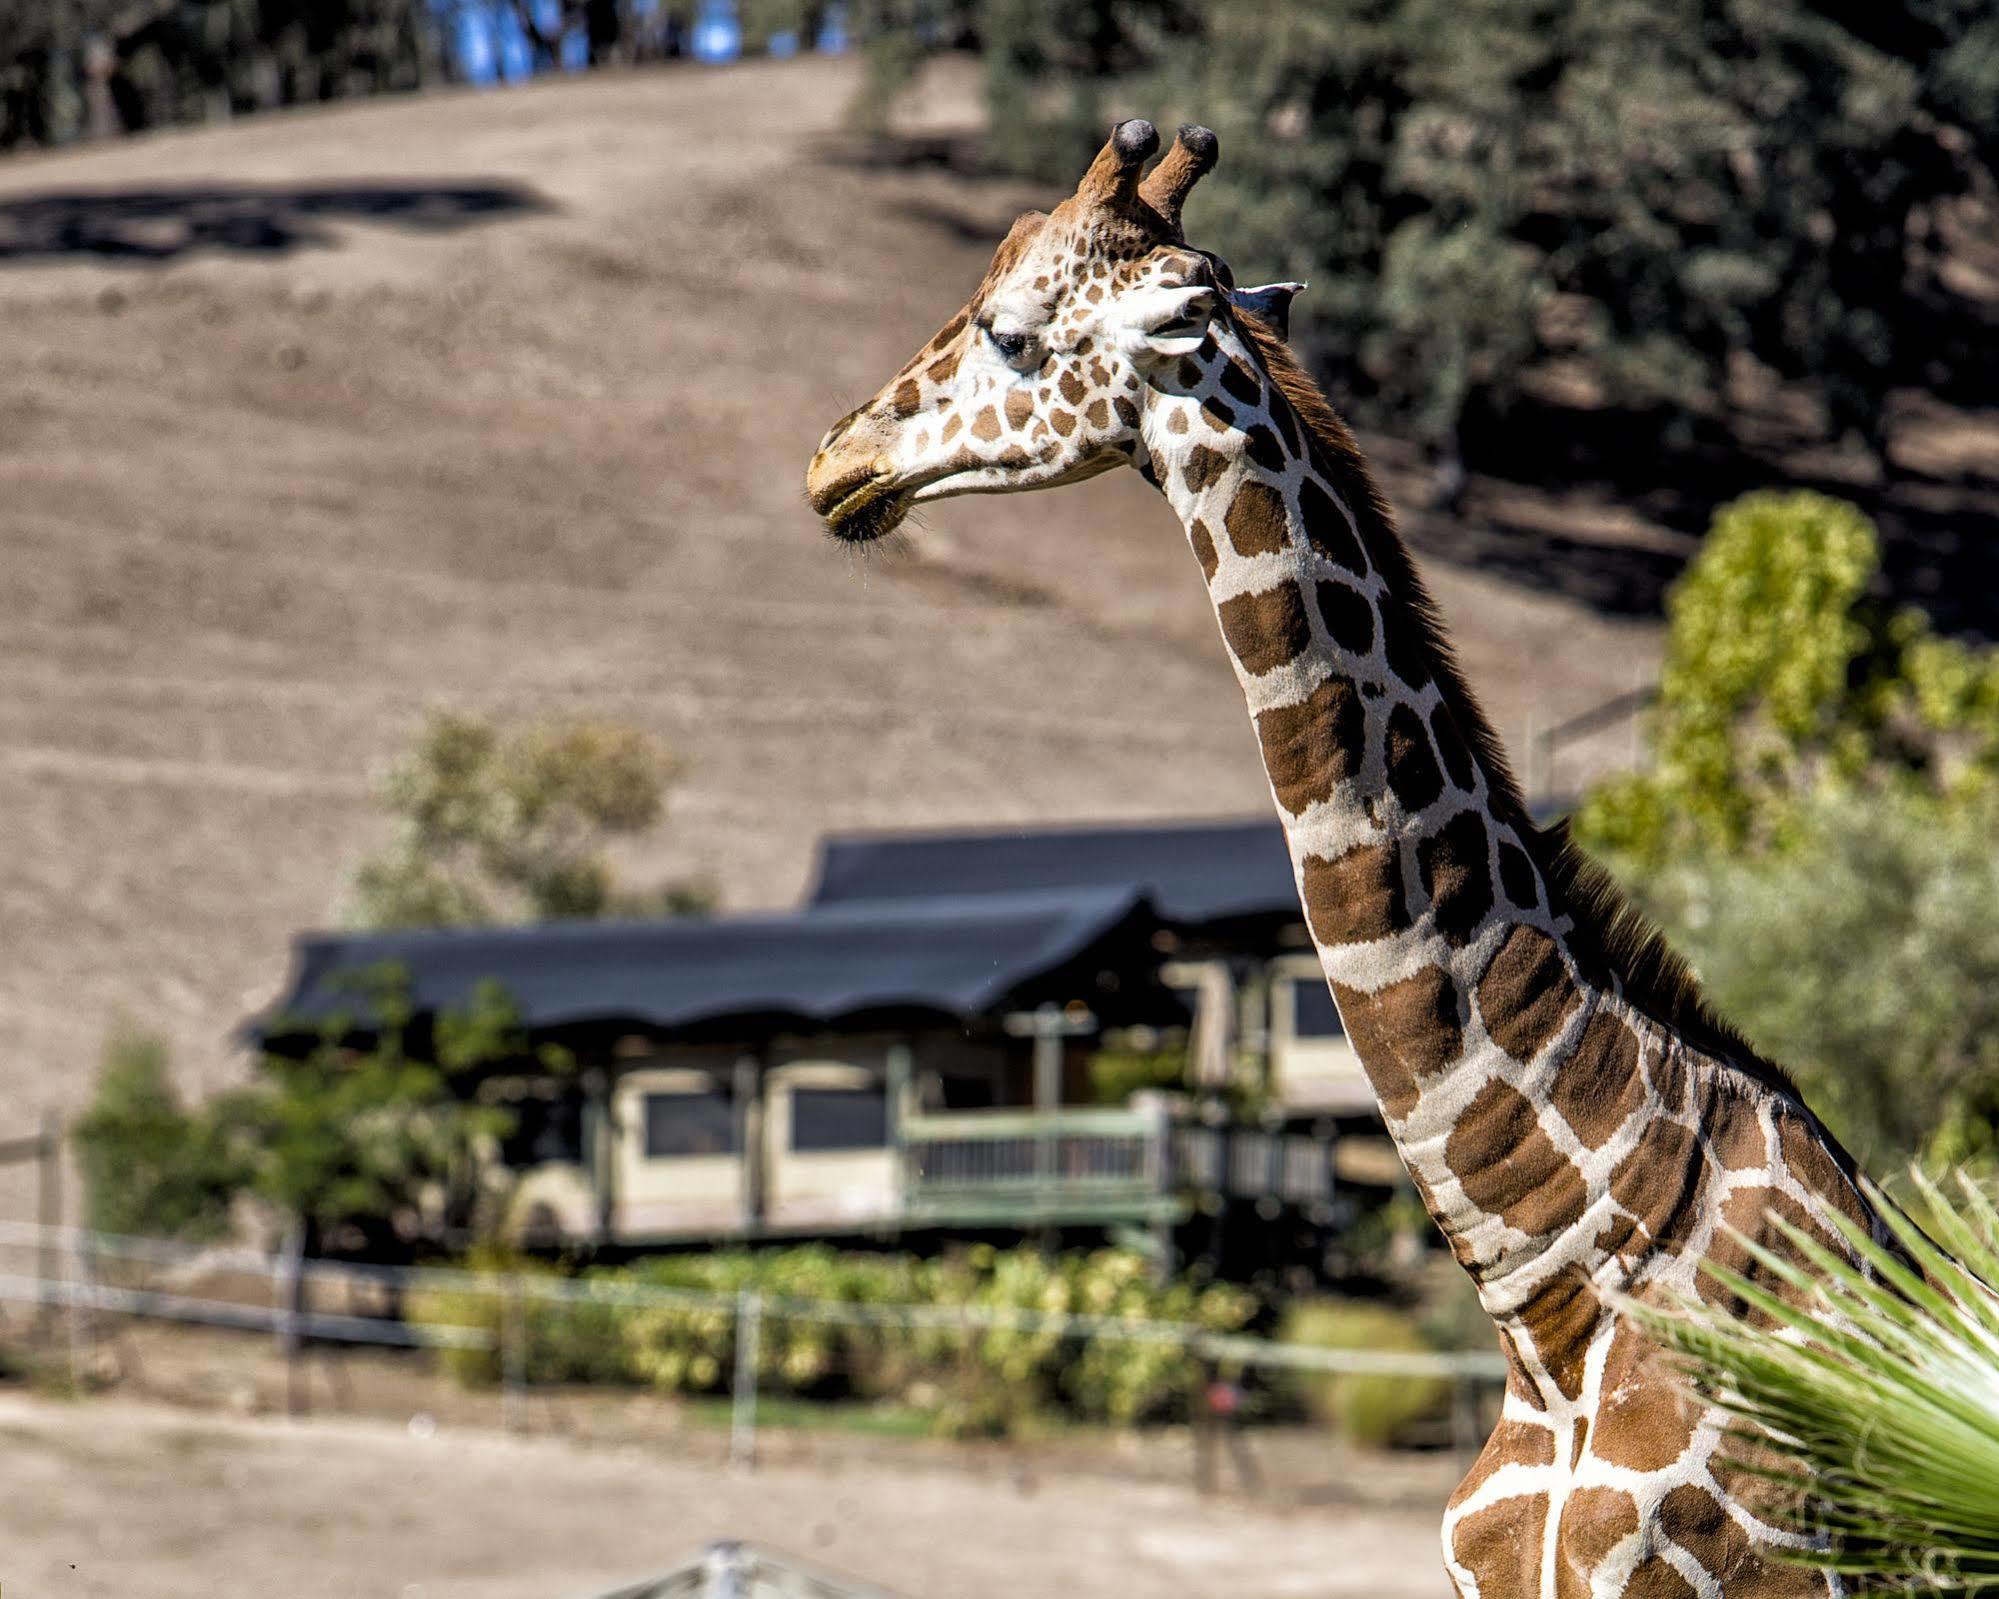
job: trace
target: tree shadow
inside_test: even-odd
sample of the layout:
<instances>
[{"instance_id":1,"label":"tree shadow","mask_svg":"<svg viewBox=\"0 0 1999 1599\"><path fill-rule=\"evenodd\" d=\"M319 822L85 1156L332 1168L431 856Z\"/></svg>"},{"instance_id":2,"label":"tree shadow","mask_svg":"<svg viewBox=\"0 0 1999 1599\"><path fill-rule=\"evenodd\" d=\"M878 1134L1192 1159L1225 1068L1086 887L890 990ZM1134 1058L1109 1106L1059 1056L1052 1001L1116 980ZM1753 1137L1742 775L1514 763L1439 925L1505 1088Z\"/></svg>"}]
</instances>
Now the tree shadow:
<instances>
[{"instance_id":1,"label":"tree shadow","mask_svg":"<svg viewBox=\"0 0 1999 1599\"><path fill-rule=\"evenodd\" d=\"M1746 492L1808 489L1851 502L1874 520L1881 535L1882 565L1874 597L1887 604L1917 606L1946 634L1990 640L1999 637L1999 454L1987 464L1938 470L1875 466L1857 447L1841 450L1797 438L1767 444L1718 425L1674 438L1656 417L1527 404L1509 412L1500 436L1479 441L1484 467L1459 513L1413 508L1407 520L1411 541L1428 557L1576 601L1602 614L1635 618L1662 615L1666 593L1695 554L1716 510ZM1991 418L1956 413L1959 420L1999 433Z\"/></svg>"},{"instance_id":2,"label":"tree shadow","mask_svg":"<svg viewBox=\"0 0 1999 1599\"><path fill-rule=\"evenodd\" d=\"M200 250L277 254L336 244L332 222L361 221L426 233L448 232L506 217L548 212L552 205L529 188L501 182L450 183L379 183L324 186L213 185L99 192L60 191L0 199L0 264L84 258L157 265Z\"/></svg>"}]
</instances>

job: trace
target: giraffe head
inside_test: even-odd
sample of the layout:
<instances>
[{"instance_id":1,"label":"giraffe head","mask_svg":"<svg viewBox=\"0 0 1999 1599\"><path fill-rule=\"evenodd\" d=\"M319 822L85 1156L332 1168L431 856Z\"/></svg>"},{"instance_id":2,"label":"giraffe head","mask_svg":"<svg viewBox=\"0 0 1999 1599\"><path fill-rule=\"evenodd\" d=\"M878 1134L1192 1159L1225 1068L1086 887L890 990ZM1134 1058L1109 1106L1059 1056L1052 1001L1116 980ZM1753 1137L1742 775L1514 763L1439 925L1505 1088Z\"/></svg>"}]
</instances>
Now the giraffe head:
<instances>
[{"instance_id":1,"label":"giraffe head","mask_svg":"<svg viewBox=\"0 0 1999 1599\"><path fill-rule=\"evenodd\" d=\"M914 505L959 494L1017 491L1076 481L1142 457L1140 414L1148 387L1179 382L1179 362L1199 350L1232 284L1226 266L1183 241L1181 201L1216 159L1216 137L1205 128L1183 127L1173 147L1149 174L1140 175L1160 140L1151 123L1133 119L1117 126L1072 195L1051 212L1022 215L1001 243L975 296L876 395L829 430L807 472L808 498L836 537L859 544L890 532ZM1289 285L1261 292L1265 311Z\"/></svg>"}]
</instances>

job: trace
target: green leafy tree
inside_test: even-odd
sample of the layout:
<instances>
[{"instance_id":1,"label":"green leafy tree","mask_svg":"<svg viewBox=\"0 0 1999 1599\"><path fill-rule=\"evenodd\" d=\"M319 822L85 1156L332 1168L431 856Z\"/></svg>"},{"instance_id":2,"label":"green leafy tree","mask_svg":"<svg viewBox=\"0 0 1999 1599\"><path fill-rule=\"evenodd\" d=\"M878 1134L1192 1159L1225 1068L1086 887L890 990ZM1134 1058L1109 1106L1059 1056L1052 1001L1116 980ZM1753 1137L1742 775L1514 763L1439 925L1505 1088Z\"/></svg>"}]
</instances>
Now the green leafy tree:
<instances>
[{"instance_id":1,"label":"green leafy tree","mask_svg":"<svg viewBox=\"0 0 1999 1599\"><path fill-rule=\"evenodd\" d=\"M518 1024L518 1012L497 983L482 983L465 1009L420 1019L411 1007L405 975L388 966L357 986L355 1012L327 1022L311 1047L299 1053L267 1052L259 1062L257 1082L218 1101L213 1111L243 1160L247 1190L277 1211L300 1221L313 1244L345 1231L352 1247L370 1253L391 1253L421 1240L477 1234L499 1207L489 1146L513 1127L512 1114L476 1097L481 1079L495 1069L567 1070L573 1064L562 1051L532 1044Z\"/></svg>"},{"instance_id":2,"label":"green leafy tree","mask_svg":"<svg viewBox=\"0 0 1999 1599\"><path fill-rule=\"evenodd\" d=\"M120 1027L108 1041L91 1103L70 1132L83 1183L87 1224L109 1233L205 1240L226 1232L232 1199L243 1178L242 1167L212 1116L184 1108L172 1079L168 1048L157 1036Z\"/></svg>"},{"instance_id":3,"label":"green leafy tree","mask_svg":"<svg viewBox=\"0 0 1999 1599\"><path fill-rule=\"evenodd\" d=\"M1880 391L1923 371L1937 343L1927 303L1949 295L1931 268L1938 202L1974 183L1999 133L1999 19L1979 0L1804 8L1777 0L1487 0L1249 0L1205 7L1178 0L983 0L970 26L984 54L995 157L1058 181L1072 177L1116 113L1174 111L1217 128L1226 158L1202 191L1195 232L1247 276L1307 279L1293 331L1350 409L1416 429L1450 466L1459 449L1563 363L1590 402L1641 408L1675 431L1726 414L1731 360L1744 354L1819 397L1827 430L1880 442Z\"/></svg>"},{"instance_id":4,"label":"green leafy tree","mask_svg":"<svg viewBox=\"0 0 1999 1599\"><path fill-rule=\"evenodd\" d=\"M1717 1005L1767 1054L1789 1067L1838 1133L1867 1156L1990 1156L1999 1129L1999 860L1991 846L1999 815L1999 652L1936 636L1919 613L1892 611L1871 599L1879 560L1875 529L1848 504L1803 494L1750 496L1721 511L1698 558L1668 600L1669 631L1647 768L1600 784L1576 817L1578 838L1604 855L1692 959Z\"/></svg>"},{"instance_id":5,"label":"green leafy tree","mask_svg":"<svg viewBox=\"0 0 1999 1599\"><path fill-rule=\"evenodd\" d=\"M1907 792L1831 790L1793 809L1784 850L1755 854L1691 856L1644 877L1641 892L1700 972L1711 1000L1767 1055L1785 1064L1834 1131L1870 1165L1917 1155L1945 1162L1999 1157L1999 851L1999 807L1987 801L1947 804Z\"/></svg>"},{"instance_id":6,"label":"green leafy tree","mask_svg":"<svg viewBox=\"0 0 1999 1599\"><path fill-rule=\"evenodd\" d=\"M579 719L543 721L507 734L483 718L441 711L429 718L410 753L392 767L379 787L383 804L400 823L395 841L359 866L355 880L355 919L367 927L392 928L704 912L713 899L700 884L671 885L648 895L621 890L607 854L611 843L645 833L663 817L666 791L682 768L662 743L637 729L611 722Z\"/></svg>"},{"instance_id":7,"label":"green leafy tree","mask_svg":"<svg viewBox=\"0 0 1999 1599\"><path fill-rule=\"evenodd\" d=\"M1999 652L1939 637L1918 611L1891 611L1871 599L1879 564L1879 539L1873 526L1850 505L1811 492L1748 495L1719 512L1697 559L1667 599L1668 631L1647 770L1608 782L1588 796L1575 824L1580 840L1636 871L1655 870L1676 856L1783 849L1793 839L1801 800L1830 785L1894 791L1971 803L1999 776Z\"/></svg>"}]
</instances>

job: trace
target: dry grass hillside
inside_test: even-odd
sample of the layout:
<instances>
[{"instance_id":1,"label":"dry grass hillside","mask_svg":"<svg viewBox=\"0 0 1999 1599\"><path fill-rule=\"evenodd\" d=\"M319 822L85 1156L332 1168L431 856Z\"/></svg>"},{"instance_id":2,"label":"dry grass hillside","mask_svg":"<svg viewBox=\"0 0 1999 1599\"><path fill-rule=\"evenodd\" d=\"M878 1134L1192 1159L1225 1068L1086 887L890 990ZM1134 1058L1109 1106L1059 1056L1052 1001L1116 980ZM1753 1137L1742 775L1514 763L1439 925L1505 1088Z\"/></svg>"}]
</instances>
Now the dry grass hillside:
<instances>
[{"instance_id":1,"label":"dry grass hillside","mask_svg":"<svg viewBox=\"0 0 1999 1599\"><path fill-rule=\"evenodd\" d=\"M1168 514L1133 473L1037 499L942 506L902 553L862 560L827 544L801 502L800 473L817 437L961 303L1010 214L1039 195L921 162L862 161L838 132L853 67L808 62L612 77L347 107L0 162L0 1135L84 1097L107 1022L120 1011L168 1033L191 1082L231 1073L228 1029L281 980L293 931L338 915L346 866L380 834L369 782L433 703L518 715L568 708L626 716L672 739L695 763L644 871L710 875L733 907L782 905L802 887L815 837L830 828L1212 815L1268 805L1252 742L1194 567ZM1512 742L1531 709L1561 715L1628 688L1657 650L1653 622L1447 560L1431 572L1474 679ZM1483 514L1582 549L1620 541L1678 560L1685 547L1602 505L1489 494ZM930 131L965 127L977 110L970 78L945 73L910 111ZM1451 554L1458 541L1418 524L1418 545Z\"/></svg>"}]
</instances>

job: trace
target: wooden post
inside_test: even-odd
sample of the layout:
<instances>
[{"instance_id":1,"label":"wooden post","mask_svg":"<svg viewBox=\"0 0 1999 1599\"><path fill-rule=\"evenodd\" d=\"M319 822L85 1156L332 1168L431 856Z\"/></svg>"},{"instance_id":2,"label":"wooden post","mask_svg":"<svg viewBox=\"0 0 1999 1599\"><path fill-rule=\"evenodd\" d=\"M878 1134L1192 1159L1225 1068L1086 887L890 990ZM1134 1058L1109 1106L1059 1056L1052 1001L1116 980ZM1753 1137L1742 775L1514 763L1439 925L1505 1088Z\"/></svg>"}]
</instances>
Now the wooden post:
<instances>
[{"instance_id":1,"label":"wooden post","mask_svg":"<svg viewBox=\"0 0 1999 1599\"><path fill-rule=\"evenodd\" d=\"M502 1430L521 1431L524 1421L524 1410L526 1363L526 1332L520 1279L517 1274L509 1273L503 1287L499 1335L500 1376L502 1385Z\"/></svg>"},{"instance_id":2,"label":"wooden post","mask_svg":"<svg viewBox=\"0 0 1999 1599\"><path fill-rule=\"evenodd\" d=\"M294 1218L287 1232L281 1257L274 1272L275 1328L284 1366L286 1414L294 1418L305 1414L307 1401L302 1362L301 1320L304 1307L304 1263L306 1228L302 1218Z\"/></svg>"},{"instance_id":3,"label":"wooden post","mask_svg":"<svg viewBox=\"0 0 1999 1599\"><path fill-rule=\"evenodd\" d=\"M609 1071L595 1066L583 1073L582 1082L585 1099L583 1126L583 1151L595 1203L595 1241L600 1248L611 1241L615 1218L615 1177L617 1154Z\"/></svg>"},{"instance_id":4,"label":"wooden post","mask_svg":"<svg viewBox=\"0 0 1999 1599\"><path fill-rule=\"evenodd\" d=\"M745 1054L736 1060L732 1082L740 1177L740 1216L744 1232L759 1230L766 1216L765 1166L763 1153L765 1118L763 1062L759 1054Z\"/></svg>"},{"instance_id":5,"label":"wooden post","mask_svg":"<svg viewBox=\"0 0 1999 1599\"><path fill-rule=\"evenodd\" d=\"M762 1295L755 1290L743 1289L738 1296L735 1361L732 1388L730 1463L733 1468L746 1471L754 1468L756 1443L755 1422L757 1376L760 1354Z\"/></svg>"},{"instance_id":6,"label":"wooden post","mask_svg":"<svg viewBox=\"0 0 1999 1599\"><path fill-rule=\"evenodd\" d=\"M913 1184L905 1122L914 1111L914 1051L908 1041L888 1045L885 1056L885 1098L894 1192L891 1198L898 1226L907 1214Z\"/></svg>"},{"instance_id":7,"label":"wooden post","mask_svg":"<svg viewBox=\"0 0 1999 1599\"><path fill-rule=\"evenodd\" d=\"M39 1274L45 1286L54 1284L60 1277L62 1255L57 1238L63 1224L61 1120L54 1111L43 1111L36 1152L37 1172L37 1219L39 1230ZM55 1302L52 1286L43 1287L37 1336L46 1343L50 1338L54 1321Z\"/></svg>"}]
</instances>

